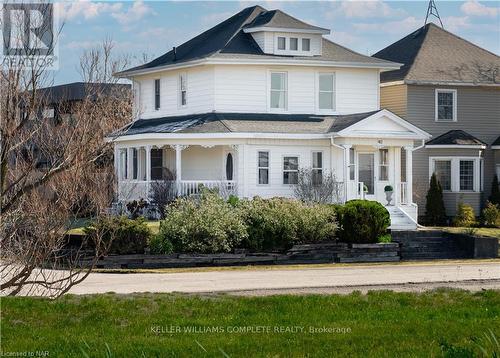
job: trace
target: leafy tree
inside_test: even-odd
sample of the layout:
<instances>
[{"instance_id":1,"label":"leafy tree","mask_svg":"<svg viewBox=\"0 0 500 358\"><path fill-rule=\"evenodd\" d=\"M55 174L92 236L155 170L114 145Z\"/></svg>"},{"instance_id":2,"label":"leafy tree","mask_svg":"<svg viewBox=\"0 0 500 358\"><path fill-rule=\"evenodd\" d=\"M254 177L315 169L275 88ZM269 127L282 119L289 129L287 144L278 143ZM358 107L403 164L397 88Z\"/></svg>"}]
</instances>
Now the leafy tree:
<instances>
[{"instance_id":1,"label":"leafy tree","mask_svg":"<svg viewBox=\"0 0 500 358\"><path fill-rule=\"evenodd\" d=\"M430 181L430 185L429 190L426 196L426 218L427 224L432 225L440 225L444 223L446 218L446 212L443 199L442 188L435 174L432 174Z\"/></svg>"},{"instance_id":2,"label":"leafy tree","mask_svg":"<svg viewBox=\"0 0 500 358\"><path fill-rule=\"evenodd\" d=\"M492 204L499 205L500 205L500 192L499 183L497 175L494 175L493 181L492 184L491 194L489 198L489 200Z\"/></svg>"}]
</instances>

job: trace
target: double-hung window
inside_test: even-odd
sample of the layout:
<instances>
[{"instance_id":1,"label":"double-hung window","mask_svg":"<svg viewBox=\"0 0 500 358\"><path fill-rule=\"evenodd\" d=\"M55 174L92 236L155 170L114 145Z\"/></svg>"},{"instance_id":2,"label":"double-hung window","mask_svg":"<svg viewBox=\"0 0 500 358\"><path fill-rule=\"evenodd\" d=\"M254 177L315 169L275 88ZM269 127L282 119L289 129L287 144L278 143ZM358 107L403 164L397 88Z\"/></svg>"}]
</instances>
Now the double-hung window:
<instances>
[{"instance_id":1,"label":"double-hung window","mask_svg":"<svg viewBox=\"0 0 500 358\"><path fill-rule=\"evenodd\" d=\"M460 160L459 169L460 191L474 191L474 160Z\"/></svg>"},{"instance_id":2,"label":"double-hung window","mask_svg":"<svg viewBox=\"0 0 500 358\"><path fill-rule=\"evenodd\" d=\"M137 180L138 178L138 152L137 148L133 148L132 151L132 179Z\"/></svg>"},{"instance_id":3,"label":"double-hung window","mask_svg":"<svg viewBox=\"0 0 500 358\"><path fill-rule=\"evenodd\" d=\"M379 149L379 180L383 181L387 181L389 180L388 176L389 172L389 154L388 149Z\"/></svg>"},{"instance_id":4,"label":"double-hung window","mask_svg":"<svg viewBox=\"0 0 500 358\"><path fill-rule=\"evenodd\" d=\"M258 183L262 185L266 185L269 184L269 152L267 151L259 151L258 154Z\"/></svg>"},{"instance_id":5,"label":"double-hung window","mask_svg":"<svg viewBox=\"0 0 500 358\"><path fill-rule=\"evenodd\" d=\"M434 165L434 172L436 175L436 177L440 184L443 190L448 191L452 190L451 189L451 160L435 160Z\"/></svg>"},{"instance_id":6,"label":"double-hung window","mask_svg":"<svg viewBox=\"0 0 500 358\"><path fill-rule=\"evenodd\" d=\"M436 103L435 110L435 121L456 121L457 111L457 94L456 90L440 89L436 89L435 99Z\"/></svg>"},{"instance_id":7,"label":"double-hung window","mask_svg":"<svg viewBox=\"0 0 500 358\"><path fill-rule=\"evenodd\" d=\"M187 104L187 75L188 74L184 73L179 75L179 100L180 106L186 106Z\"/></svg>"},{"instance_id":8,"label":"double-hung window","mask_svg":"<svg viewBox=\"0 0 500 358\"><path fill-rule=\"evenodd\" d=\"M308 38L302 38L302 51L310 51L310 39Z\"/></svg>"},{"instance_id":9,"label":"double-hung window","mask_svg":"<svg viewBox=\"0 0 500 358\"><path fill-rule=\"evenodd\" d=\"M290 50L295 51L299 50L298 49L298 38L292 38L294 37L290 38Z\"/></svg>"},{"instance_id":10,"label":"double-hung window","mask_svg":"<svg viewBox=\"0 0 500 358\"><path fill-rule=\"evenodd\" d=\"M285 50L286 48L286 38L284 37L278 37L277 44L278 50Z\"/></svg>"},{"instance_id":11,"label":"double-hung window","mask_svg":"<svg viewBox=\"0 0 500 358\"><path fill-rule=\"evenodd\" d=\"M323 175L323 163L322 152L313 152L312 155L312 181L314 185L319 185L322 183Z\"/></svg>"},{"instance_id":12,"label":"double-hung window","mask_svg":"<svg viewBox=\"0 0 500 358\"><path fill-rule=\"evenodd\" d=\"M335 77L334 73L320 73L318 76L318 87L319 91L318 96L318 106L319 110L331 111L335 109Z\"/></svg>"},{"instance_id":13,"label":"double-hung window","mask_svg":"<svg viewBox=\"0 0 500 358\"><path fill-rule=\"evenodd\" d=\"M126 149L121 149L119 153L120 166L120 170L121 169L119 174L121 179L127 179L128 177L128 150Z\"/></svg>"},{"instance_id":14,"label":"double-hung window","mask_svg":"<svg viewBox=\"0 0 500 358\"><path fill-rule=\"evenodd\" d=\"M297 184L298 182L298 157L296 156L285 156L283 159L283 184Z\"/></svg>"},{"instance_id":15,"label":"double-hung window","mask_svg":"<svg viewBox=\"0 0 500 358\"><path fill-rule=\"evenodd\" d=\"M353 147L349 148L349 179L351 180L355 180L356 171L355 158L355 151Z\"/></svg>"},{"instance_id":16,"label":"double-hung window","mask_svg":"<svg viewBox=\"0 0 500 358\"><path fill-rule=\"evenodd\" d=\"M154 80L155 92L155 110L159 110L160 108L160 79L156 79Z\"/></svg>"},{"instance_id":17,"label":"double-hung window","mask_svg":"<svg viewBox=\"0 0 500 358\"><path fill-rule=\"evenodd\" d=\"M286 110L287 104L287 72L271 72L270 99L270 105L271 109L278 110Z\"/></svg>"},{"instance_id":18,"label":"double-hung window","mask_svg":"<svg viewBox=\"0 0 500 358\"><path fill-rule=\"evenodd\" d=\"M151 149L151 180L162 180L163 178L163 151L162 149L158 149L154 148L156 149Z\"/></svg>"}]
</instances>

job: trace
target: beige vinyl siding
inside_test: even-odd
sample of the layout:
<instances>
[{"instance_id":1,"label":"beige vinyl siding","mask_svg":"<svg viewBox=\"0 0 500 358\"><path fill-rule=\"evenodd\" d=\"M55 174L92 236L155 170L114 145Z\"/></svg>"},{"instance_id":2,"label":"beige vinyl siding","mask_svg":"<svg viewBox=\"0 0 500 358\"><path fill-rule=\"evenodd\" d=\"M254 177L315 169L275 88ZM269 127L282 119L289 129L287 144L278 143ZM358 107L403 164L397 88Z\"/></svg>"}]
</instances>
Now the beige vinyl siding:
<instances>
[{"instance_id":1,"label":"beige vinyl siding","mask_svg":"<svg viewBox=\"0 0 500 358\"><path fill-rule=\"evenodd\" d=\"M404 118L407 112L407 100L406 102L407 94L407 85L393 85L395 86L380 87L380 107L387 109L400 116Z\"/></svg>"}]
</instances>

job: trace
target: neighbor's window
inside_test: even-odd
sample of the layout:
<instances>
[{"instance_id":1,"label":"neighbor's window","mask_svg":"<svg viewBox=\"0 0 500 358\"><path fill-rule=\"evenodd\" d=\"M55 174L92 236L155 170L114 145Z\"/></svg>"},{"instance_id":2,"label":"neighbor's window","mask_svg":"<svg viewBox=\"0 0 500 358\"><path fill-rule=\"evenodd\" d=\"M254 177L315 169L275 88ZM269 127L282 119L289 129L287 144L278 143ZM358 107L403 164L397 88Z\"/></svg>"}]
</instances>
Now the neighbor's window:
<instances>
[{"instance_id":1,"label":"neighbor's window","mask_svg":"<svg viewBox=\"0 0 500 358\"><path fill-rule=\"evenodd\" d=\"M160 108L160 79L155 79L154 83L155 87L155 110L159 110Z\"/></svg>"},{"instance_id":2,"label":"neighbor's window","mask_svg":"<svg viewBox=\"0 0 500 358\"><path fill-rule=\"evenodd\" d=\"M379 168L380 172L379 176L379 180L384 181L388 181L389 165L389 154L388 149L380 149L379 153L380 155L380 163Z\"/></svg>"},{"instance_id":3,"label":"neighbor's window","mask_svg":"<svg viewBox=\"0 0 500 358\"><path fill-rule=\"evenodd\" d=\"M179 93L180 99L180 105L183 106L187 105L187 76L184 72L184 74L180 74L179 79L179 85L180 95Z\"/></svg>"},{"instance_id":4,"label":"neighbor's window","mask_svg":"<svg viewBox=\"0 0 500 358\"><path fill-rule=\"evenodd\" d=\"M313 184L318 185L322 183L323 173L323 163L322 152L313 152L312 155L312 180Z\"/></svg>"},{"instance_id":5,"label":"neighbor's window","mask_svg":"<svg viewBox=\"0 0 500 358\"><path fill-rule=\"evenodd\" d=\"M286 48L286 41L285 37L278 37L278 49L281 50L285 50Z\"/></svg>"},{"instance_id":6,"label":"neighbor's window","mask_svg":"<svg viewBox=\"0 0 500 358\"><path fill-rule=\"evenodd\" d=\"M122 149L121 148L119 157L120 163L120 169L121 167L120 178L123 179L127 179L128 175L128 153L127 149Z\"/></svg>"},{"instance_id":7,"label":"neighbor's window","mask_svg":"<svg viewBox=\"0 0 500 358\"><path fill-rule=\"evenodd\" d=\"M335 77L333 73L319 73L319 93L318 97L319 103L319 110L333 110L335 106L334 95L334 83Z\"/></svg>"},{"instance_id":8,"label":"neighbor's window","mask_svg":"<svg viewBox=\"0 0 500 358\"><path fill-rule=\"evenodd\" d=\"M436 89L436 121L456 121L456 90L442 90Z\"/></svg>"},{"instance_id":9,"label":"neighbor's window","mask_svg":"<svg viewBox=\"0 0 500 358\"><path fill-rule=\"evenodd\" d=\"M303 38L302 41L302 51L310 51L310 39L308 38Z\"/></svg>"},{"instance_id":10,"label":"neighbor's window","mask_svg":"<svg viewBox=\"0 0 500 358\"><path fill-rule=\"evenodd\" d=\"M474 189L474 161L472 160L460 160L460 166L459 170L460 170L459 176L460 180L460 191L473 191Z\"/></svg>"},{"instance_id":11,"label":"neighbor's window","mask_svg":"<svg viewBox=\"0 0 500 358\"><path fill-rule=\"evenodd\" d=\"M280 109L285 110L287 103L287 73L283 72L272 72L271 75L271 82L270 105L272 109Z\"/></svg>"},{"instance_id":12,"label":"neighbor's window","mask_svg":"<svg viewBox=\"0 0 500 358\"><path fill-rule=\"evenodd\" d=\"M159 180L163 179L163 149L151 149L151 180Z\"/></svg>"},{"instance_id":13,"label":"neighbor's window","mask_svg":"<svg viewBox=\"0 0 500 358\"><path fill-rule=\"evenodd\" d=\"M297 184L298 182L298 157L296 156L287 156L283 158L283 184Z\"/></svg>"},{"instance_id":14,"label":"neighbor's window","mask_svg":"<svg viewBox=\"0 0 500 358\"><path fill-rule=\"evenodd\" d=\"M261 184L269 184L269 152L265 151L259 151L258 154L258 183Z\"/></svg>"},{"instance_id":15,"label":"neighbor's window","mask_svg":"<svg viewBox=\"0 0 500 358\"><path fill-rule=\"evenodd\" d=\"M451 160L436 160L435 162L434 169L437 179L441 185L442 189L448 191L452 190L451 189Z\"/></svg>"},{"instance_id":16,"label":"neighbor's window","mask_svg":"<svg viewBox=\"0 0 500 358\"><path fill-rule=\"evenodd\" d=\"M290 38L290 50L297 51L298 49L298 38Z\"/></svg>"},{"instance_id":17,"label":"neighbor's window","mask_svg":"<svg viewBox=\"0 0 500 358\"><path fill-rule=\"evenodd\" d=\"M138 179L138 150L135 148L133 148L132 151L132 179Z\"/></svg>"}]
</instances>

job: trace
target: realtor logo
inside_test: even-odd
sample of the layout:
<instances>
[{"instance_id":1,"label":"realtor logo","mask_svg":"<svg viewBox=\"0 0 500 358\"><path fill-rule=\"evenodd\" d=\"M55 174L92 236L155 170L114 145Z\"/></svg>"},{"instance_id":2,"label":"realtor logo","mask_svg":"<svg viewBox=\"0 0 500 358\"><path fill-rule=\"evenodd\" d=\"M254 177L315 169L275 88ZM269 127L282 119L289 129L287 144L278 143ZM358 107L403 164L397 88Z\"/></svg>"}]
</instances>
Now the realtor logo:
<instances>
[{"instance_id":1,"label":"realtor logo","mask_svg":"<svg viewBox=\"0 0 500 358\"><path fill-rule=\"evenodd\" d=\"M53 5L52 3L3 3L2 27L3 47L3 56L2 60L3 66L20 68L19 67L29 68L42 66L48 69L57 69L56 43L54 33L55 27Z\"/></svg>"}]
</instances>

